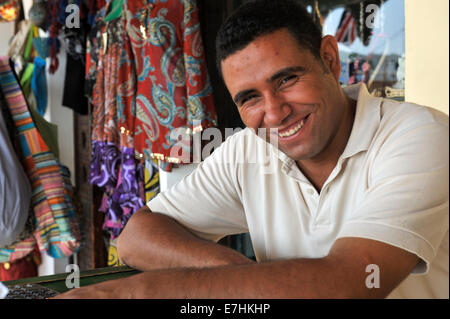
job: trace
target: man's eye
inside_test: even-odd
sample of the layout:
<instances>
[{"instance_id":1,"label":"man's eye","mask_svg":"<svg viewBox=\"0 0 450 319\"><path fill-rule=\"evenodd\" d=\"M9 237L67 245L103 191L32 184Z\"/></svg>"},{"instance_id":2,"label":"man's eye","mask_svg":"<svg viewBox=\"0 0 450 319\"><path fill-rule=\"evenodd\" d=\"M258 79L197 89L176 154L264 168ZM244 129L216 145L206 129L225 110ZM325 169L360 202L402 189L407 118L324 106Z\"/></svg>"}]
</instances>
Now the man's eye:
<instances>
[{"instance_id":1,"label":"man's eye","mask_svg":"<svg viewBox=\"0 0 450 319\"><path fill-rule=\"evenodd\" d=\"M296 75L290 75L292 76L287 76L280 80L279 85L279 87L292 85L293 84L297 82L298 78L298 76Z\"/></svg>"},{"instance_id":2,"label":"man's eye","mask_svg":"<svg viewBox=\"0 0 450 319\"><path fill-rule=\"evenodd\" d=\"M241 100L240 105L243 105L248 102L257 97L256 95L249 95L245 97Z\"/></svg>"}]
</instances>

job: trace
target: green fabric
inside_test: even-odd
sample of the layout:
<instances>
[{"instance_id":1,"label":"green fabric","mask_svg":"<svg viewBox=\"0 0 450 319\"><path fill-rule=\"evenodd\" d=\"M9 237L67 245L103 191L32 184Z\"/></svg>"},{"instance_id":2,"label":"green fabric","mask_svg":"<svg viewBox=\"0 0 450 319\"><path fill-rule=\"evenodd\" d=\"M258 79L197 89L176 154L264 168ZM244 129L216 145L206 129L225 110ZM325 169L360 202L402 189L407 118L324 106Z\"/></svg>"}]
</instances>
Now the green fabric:
<instances>
[{"instance_id":1,"label":"green fabric","mask_svg":"<svg viewBox=\"0 0 450 319\"><path fill-rule=\"evenodd\" d=\"M24 53L24 58L26 62L29 61L32 48L33 48L33 25L30 29L28 36L26 45Z\"/></svg>"},{"instance_id":2,"label":"green fabric","mask_svg":"<svg viewBox=\"0 0 450 319\"><path fill-rule=\"evenodd\" d=\"M121 16L122 14L122 12L123 0L113 0L111 12L106 16L104 20L107 22L111 21Z\"/></svg>"},{"instance_id":3,"label":"green fabric","mask_svg":"<svg viewBox=\"0 0 450 319\"><path fill-rule=\"evenodd\" d=\"M32 77L34 70L34 64L32 63L27 63L26 67L24 71L20 80L20 85L22 89L23 93L23 95L27 98L29 97L31 90L31 85Z\"/></svg>"},{"instance_id":4,"label":"green fabric","mask_svg":"<svg viewBox=\"0 0 450 319\"><path fill-rule=\"evenodd\" d=\"M48 146L50 150L55 156L58 160L59 158L58 135L58 126L45 120L33 107L29 107L30 111L33 121L42 137Z\"/></svg>"}]
</instances>

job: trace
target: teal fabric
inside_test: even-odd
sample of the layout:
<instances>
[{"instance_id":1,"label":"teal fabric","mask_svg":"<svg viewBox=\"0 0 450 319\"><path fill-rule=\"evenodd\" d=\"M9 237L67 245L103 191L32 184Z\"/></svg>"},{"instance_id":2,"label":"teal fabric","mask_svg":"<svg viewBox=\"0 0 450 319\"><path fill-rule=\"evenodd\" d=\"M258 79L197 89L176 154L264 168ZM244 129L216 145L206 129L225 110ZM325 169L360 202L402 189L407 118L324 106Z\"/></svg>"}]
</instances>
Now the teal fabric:
<instances>
[{"instance_id":1,"label":"teal fabric","mask_svg":"<svg viewBox=\"0 0 450 319\"><path fill-rule=\"evenodd\" d=\"M48 38L33 38L33 46L35 49L39 57L43 59L47 58L49 55L49 49L48 42Z\"/></svg>"},{"instance_id":2,"label":"teal fabric","mask_svg":"<svg viewBox=\"0 0 450 319\"><path fill-rule=\"evenodd\" d=\"M37 110L40 115L44 116L47 106L47 84L45 67L46 65L45 60L39 57L35 57L34 62L34 71L32 77L31 85L33 93L36 99L37 105Z\"/></svg>"}]
</instances>

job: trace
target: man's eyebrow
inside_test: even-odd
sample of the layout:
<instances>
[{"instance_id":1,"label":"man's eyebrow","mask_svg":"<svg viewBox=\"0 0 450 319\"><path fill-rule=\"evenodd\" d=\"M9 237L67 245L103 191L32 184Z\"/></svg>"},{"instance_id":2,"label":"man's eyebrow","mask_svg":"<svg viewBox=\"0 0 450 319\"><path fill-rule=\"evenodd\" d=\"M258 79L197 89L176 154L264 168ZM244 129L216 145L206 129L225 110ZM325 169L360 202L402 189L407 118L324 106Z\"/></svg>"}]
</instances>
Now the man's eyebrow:
<instances>
[{"instance_id":1,"label":"man's eyebrow","mask_svg":"<svg viewBox=\"0 0 450 319\"><path fill-rule=\"evenodd\" d=\"M267 81L268 82L272 82L278 79L291 74L294 73L304 73L306 72L306 68L301 66L291 66L293 67L288 67L281 70L276 73L270 77Z\"/></svg>"}]
</instances>

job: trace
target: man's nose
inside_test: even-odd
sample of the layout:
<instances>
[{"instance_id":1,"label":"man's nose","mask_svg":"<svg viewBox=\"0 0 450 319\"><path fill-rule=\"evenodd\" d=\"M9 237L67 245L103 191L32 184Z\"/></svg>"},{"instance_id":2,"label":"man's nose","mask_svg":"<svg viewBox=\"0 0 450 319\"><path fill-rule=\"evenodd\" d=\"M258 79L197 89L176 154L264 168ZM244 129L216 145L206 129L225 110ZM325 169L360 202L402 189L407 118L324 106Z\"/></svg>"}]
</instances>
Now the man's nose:
<instances>
[{"instance_id":1,"label":"man's nose","mask_svg":"<svg viewBox=\"0 0 450 319\"><path fill-rule=\"evenodd\" d=\"M292 112L291 107L283 97L274 94L270 94L266 97L265 110L265 115L264 120L267 126L272 127L276 127L281 125L284 121Z\"/></svg>"}]
</instances>

